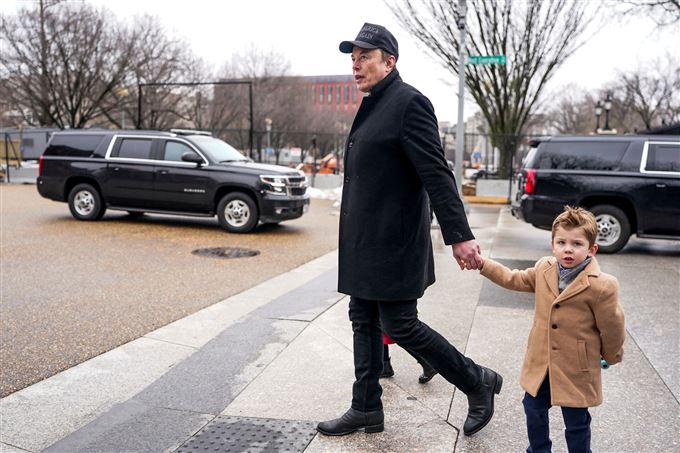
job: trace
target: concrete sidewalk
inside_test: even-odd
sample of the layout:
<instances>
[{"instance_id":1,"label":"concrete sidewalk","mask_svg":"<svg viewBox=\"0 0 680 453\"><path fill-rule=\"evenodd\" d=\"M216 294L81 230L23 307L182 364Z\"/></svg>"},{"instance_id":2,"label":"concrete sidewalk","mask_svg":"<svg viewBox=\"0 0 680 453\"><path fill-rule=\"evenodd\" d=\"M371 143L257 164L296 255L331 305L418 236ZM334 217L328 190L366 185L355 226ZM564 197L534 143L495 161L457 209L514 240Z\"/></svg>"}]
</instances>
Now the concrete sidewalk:
<instances>
[{"instance_id":1,"label":"concrete sidewalk","mask_svg":"<svg viewBox=\"0 0 680 453\"><path fill-rule=\"evenodd\" d=\"M468 439L460 431L466 412L466 397L438 375L425 386L416 382L421 367L397 345L390 348L396 376L382 381L386 431L375 435L359 433L334 439L315 434L316 422L338 416L349 407L353 377L351 328L347 316L348 298L336 292L337 254L331 253L93 359L0 400L0 452L40 451L61 452L268 451L315 452L519 452L526 448L521 400L523 393L517 382L527 336L532 319L532 295L504 292L473 272L458 271L437 230L433 230L438 282L427 291L419 306L421 318L477 362L495 368L505 377L494 420L478 434ZM677 397L671 390L673 374L659 373L645 351L629 336L624 363L604 372L605 404L593 410L593 452L679 452L680 414ZM526 267L548 252L549 234L513 220L506 207L478 206L472 208L469 221L485 254L516 267ZM552 410L554 452L565 451L559 410Z\"/></svg>"}]
</instances>

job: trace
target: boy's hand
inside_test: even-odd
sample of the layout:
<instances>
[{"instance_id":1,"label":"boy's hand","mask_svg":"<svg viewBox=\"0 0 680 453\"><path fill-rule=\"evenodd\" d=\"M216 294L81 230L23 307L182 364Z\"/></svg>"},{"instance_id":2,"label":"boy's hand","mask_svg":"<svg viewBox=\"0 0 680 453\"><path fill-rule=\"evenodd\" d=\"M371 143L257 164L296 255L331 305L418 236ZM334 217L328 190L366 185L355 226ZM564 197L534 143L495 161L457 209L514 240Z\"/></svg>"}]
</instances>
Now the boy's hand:
<instances>
[{"instance_id":1,"label":"boy's hand","mask_svg":"<svg viewBox=\"0 0 680 453\"><path fill-rule=\"evenodd\" d=\"M479 244L474 240L471 240L453 244L452 247L453 255L459 265L461 270L468 269L479 269L483 263L483 260L480 253L481 252Z\"/></svg>"}]
</instances>

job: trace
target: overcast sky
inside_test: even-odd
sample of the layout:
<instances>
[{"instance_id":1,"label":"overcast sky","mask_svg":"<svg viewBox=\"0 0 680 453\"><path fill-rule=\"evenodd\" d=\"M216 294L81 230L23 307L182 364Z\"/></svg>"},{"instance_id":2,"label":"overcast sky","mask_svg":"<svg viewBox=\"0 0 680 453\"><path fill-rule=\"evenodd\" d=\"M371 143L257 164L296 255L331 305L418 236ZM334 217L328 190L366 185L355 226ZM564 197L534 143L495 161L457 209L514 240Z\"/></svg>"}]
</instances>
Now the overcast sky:
<instances>
[{"instance_id":1,"label":"overcast sky","mask_svg":"<svg viewBox=\"0 0 680 453\"><path fill-rule=\"evenodd\" d=\"M187 39L194 52L219 68L236 52L241 52L252 44L265 51L273 50L284 55L291 64L291 72L295 75L322 75L351 74L350 57L338 51L339 41L353 39L365 21L384 25L393 32L399 42L400 52L398 67L403 79L431 98L440 121L457 122L457 79L423 51L416 41L400 27L382 0L190 0L169 1L153 0L87 0L91 4L107 6L119 19L145 13L157 15L170 32ZM631 70L669 52L680 55L680 26L668 27L658 33L652 21L644 17L630 19L626 24L610 22L582 47L558 72L549 86L550 92L557 92L562 85L573 83L588 89L598 88L615 77L617 70ZM12 13L28 0L0 0L0 11ZM468 101L465 114L466 118L477 110L475 105Z\"/></svg>"}]
</instances>

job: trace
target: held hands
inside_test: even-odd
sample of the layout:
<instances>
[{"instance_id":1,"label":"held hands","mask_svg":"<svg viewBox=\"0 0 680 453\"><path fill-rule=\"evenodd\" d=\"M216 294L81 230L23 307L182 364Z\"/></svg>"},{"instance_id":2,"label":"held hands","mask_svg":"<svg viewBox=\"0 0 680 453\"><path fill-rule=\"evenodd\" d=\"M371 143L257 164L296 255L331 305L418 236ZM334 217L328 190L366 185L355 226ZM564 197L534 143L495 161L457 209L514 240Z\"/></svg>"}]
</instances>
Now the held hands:
<instances>
[{"instance_id":1,"label":"held hands","mask_svg":"<svg viewBox=\"0 0 680 453\"><path fill-rule=\"evenodd\" d=\"M481 255L481 251L478 243L474 240L471 240L453 244L452 247L453 255L459 265L461 270L467 269L470 270L481 269L484 261Z\"/></svg>"}]
</instances>

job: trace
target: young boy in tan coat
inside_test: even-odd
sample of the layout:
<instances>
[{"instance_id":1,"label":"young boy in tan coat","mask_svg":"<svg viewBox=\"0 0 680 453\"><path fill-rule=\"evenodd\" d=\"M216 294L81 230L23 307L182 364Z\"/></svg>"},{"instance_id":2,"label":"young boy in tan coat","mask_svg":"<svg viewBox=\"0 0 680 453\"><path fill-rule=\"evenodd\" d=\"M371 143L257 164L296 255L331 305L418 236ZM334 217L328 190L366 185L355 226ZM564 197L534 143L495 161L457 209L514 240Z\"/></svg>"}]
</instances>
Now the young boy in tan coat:
<instances>
[{"instance_id":1,"label":"young boy in tan coat","mask_svg":"<svg viewBox=\"0 0 680 453\"><path fill-rule=\"evenodd\" d=\"M529 442L528 453L551 452L548 411L553 406L561 406L566 429L565 435L569 453L590 453L591 417L587 408L601 404L602 400L600 357L610 365L622 361L625 332L623 312L618 300L619 285L616 278L601 271L594 256L598 248L596 243L597 225L593 214L581 208L566 207L552 225L552 257L540 258L533 267L525 270L512 270L490 259L485 259L480 273L504 288L535 293L535 313L519 383L526 392L523 402L526 418Z\"/></svg>"}]
</instances>

